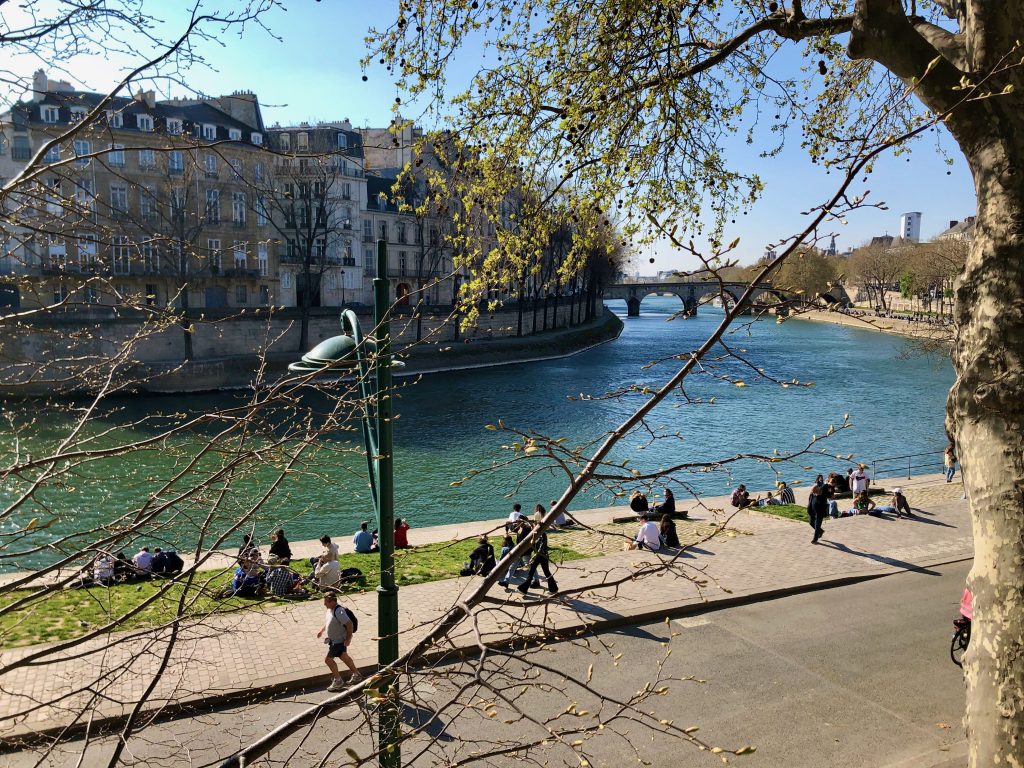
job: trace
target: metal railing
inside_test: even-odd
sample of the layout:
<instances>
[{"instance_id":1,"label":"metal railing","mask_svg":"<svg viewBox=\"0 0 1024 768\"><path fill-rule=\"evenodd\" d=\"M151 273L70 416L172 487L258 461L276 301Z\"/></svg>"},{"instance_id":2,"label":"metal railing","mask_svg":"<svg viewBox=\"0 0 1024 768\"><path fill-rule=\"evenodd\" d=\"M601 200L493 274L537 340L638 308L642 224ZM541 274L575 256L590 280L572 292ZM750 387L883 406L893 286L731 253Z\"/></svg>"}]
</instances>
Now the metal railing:
<instances>
[{"instance_id":1,"label":"metal railing","mask_svg":"<svg viewBox=\"0 0 1024 768\"><path fill-rule=\"evenodd\" d=\"M915 472L919 474L932 474L944 471L944 450L937 450L928 452L873 459L871 463L871 479L880 478L902 476L905 470L907 479L911 478Z\"/></svg>"}]
</instances>

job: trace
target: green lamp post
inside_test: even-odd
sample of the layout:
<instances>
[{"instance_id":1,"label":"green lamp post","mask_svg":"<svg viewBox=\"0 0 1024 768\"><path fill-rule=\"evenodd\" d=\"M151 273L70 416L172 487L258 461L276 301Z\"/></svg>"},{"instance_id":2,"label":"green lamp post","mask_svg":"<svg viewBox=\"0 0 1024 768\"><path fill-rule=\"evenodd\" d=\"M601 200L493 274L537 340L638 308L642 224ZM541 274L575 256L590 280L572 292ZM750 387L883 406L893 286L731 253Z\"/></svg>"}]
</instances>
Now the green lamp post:
<instances>
[{"instance_id":1,"label":"green lamp post","mask_svg":"<svg viewBox=\"0 0 1024 768\"><path fill-rule=\"evenodd\" d=\"M356 369L363 410L361 426L368 467L369 481L379 535L380 561L380 583L378 587L378 664L381 671L398 659L398 599L394 565L394 495L393 470L392 367L403 367L403 363L392 360L390 344L389 293L386 240L377 240L377 276L373 279L375 337L363 337L356 314L346 308L341 314L342 335L326 339L289 366L291 372L308 373L327 369L334 370ZM382 695L378 729L381 768L398 768L401 764L397 678L394 674L385 676L380 685Z\"/></svg>"}]
</instances>

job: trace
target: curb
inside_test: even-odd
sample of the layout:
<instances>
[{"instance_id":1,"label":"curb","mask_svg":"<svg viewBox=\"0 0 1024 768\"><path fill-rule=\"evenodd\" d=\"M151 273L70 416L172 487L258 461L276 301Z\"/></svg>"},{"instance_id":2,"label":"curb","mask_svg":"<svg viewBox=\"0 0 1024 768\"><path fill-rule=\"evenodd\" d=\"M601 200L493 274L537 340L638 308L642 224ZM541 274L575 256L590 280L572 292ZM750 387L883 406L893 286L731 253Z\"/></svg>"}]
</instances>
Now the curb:
<instances>
[{"instance_id":1,"label":"curb","mask_svg":"<svg viewBox=\"0 0 1024 768\"><path fill-rule=\"evenodd\" d=\"M973 560L973 554L963 553L957 556L945 555L915 563L914 567L867 573L853 573L821 580L806 580L778 588L742 593L731 593L717 599L685 604L669 603L645 606L591 622L565 621L555 625L542 636L508 638L491 643L491 647L502 648L510 646L559 639L658 620L696 615L828 589L845 586L917 570ZM318 671L314 674L309 671L264 678L245 689L236 689L199 696L193 695L178 701L158 703L144 707L143 716L164 721L185 715L198 714L224 705L265 699L269 696L316 687L323 688L327 673ZM21 747L54 736L67 738L88 730L102 735L110 727L124 722L128 718L126 713L104 713L94 710L90 721L48 726L35 729L17 725L4 735L0 747L0 753L16 751ZM421 664L434 662L443 658L462 657L471 645L428 652L419 660ZM376 672L376 664L359 658L356 666L366 677ZM489 597L485 600L501 603L509 601ZM923 766L919 763L909 763L906 768Z\"/></svg>"}]
</instances>

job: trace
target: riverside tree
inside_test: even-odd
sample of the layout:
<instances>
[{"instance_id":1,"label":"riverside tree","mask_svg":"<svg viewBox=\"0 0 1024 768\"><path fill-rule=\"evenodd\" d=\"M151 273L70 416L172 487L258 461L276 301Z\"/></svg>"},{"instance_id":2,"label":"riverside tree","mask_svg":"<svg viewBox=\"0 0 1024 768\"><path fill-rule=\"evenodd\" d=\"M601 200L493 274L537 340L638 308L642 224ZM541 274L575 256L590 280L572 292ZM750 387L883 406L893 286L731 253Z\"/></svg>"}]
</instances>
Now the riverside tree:
<instances>
[{"instance_id":1,"label":"riverside tree","mask_svg":"<svg viewBox=\"0 0 1024 768\"><path fill-rule=\"evenodd\" d=\"M972 766L1016 763L1024 740L1024 654L1020 653L1024 626L1024 516L1020 478L1024 472L1024 366L1024 256L1020 237L1024 190L1018 179L1024 158L1020 28L1024 25L1023 0L793 0L787 4L757 0L666 0L649 4L608 0L572 6L549 0L404 0L393 25L378 32L372 58L384 57L399 84L418 94L443 98L447 68L463 46L487 45L488 65L453 103L460 138L514 168L525 162L544 164L558 184L584 190L594 203L669 222L681 232L704 233L715 250L725 238L729 211L756 198L761 182L731 165L722 140L734 133L762 145L769 155L779 149L779 134L797 130L810 162L850 170L863 147L897 142L935 122L949 132L969 164L979 200L975 234L956 287L954 364L958 376L947 402L947 431L958 448L973 516L976 559L968 581L975 597L975 632L965 665L968 686L966 719ZM866 202L862 197L829 203L829 212L839 215ZM784 70L784 47L800 62ZM768 132L758 131L765 116L775 116Z\"/></svg>"}]
</instances>

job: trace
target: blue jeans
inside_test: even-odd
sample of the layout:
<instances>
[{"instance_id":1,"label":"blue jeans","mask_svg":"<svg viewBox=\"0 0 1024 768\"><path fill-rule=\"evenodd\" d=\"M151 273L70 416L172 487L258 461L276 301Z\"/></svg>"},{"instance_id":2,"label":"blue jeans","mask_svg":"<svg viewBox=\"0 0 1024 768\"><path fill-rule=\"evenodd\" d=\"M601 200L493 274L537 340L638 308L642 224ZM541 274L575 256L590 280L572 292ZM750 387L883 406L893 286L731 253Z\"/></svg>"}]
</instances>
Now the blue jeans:
<instances>
[{"instance_id":1,"label":"blue jeans","mask_svg":"<svg viewBox=\"0 0 1024 768\"><path fill-rule=\"evenodd\" d=\"M954 476L955 472L955 465L947 468L946 473L946 481L951 482Z\"/></svg>"}]
</instances>

